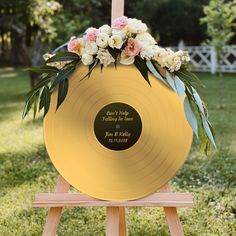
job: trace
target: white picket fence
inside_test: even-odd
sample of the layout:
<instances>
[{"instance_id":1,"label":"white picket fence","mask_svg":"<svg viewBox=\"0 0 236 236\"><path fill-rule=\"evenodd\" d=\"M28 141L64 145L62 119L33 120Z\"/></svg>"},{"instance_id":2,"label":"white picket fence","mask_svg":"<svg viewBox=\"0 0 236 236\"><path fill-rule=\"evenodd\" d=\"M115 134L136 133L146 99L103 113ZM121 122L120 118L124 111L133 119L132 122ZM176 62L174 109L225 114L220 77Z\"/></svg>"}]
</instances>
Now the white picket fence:
<instances>
[{"instance_id":1,"label":"white picket fence","mask_svg":"<svg viewBox=\"0 0 236 236\"><path fill-rule=\"evenodd\" d=\"M224 46L224 53L223 62L219 65L217 61L217 56L216 52L213 47L205 46L187 46L171 47L172 50L179 50L179 49L188 51L190 55L191 59L192 67L192 71L201 72L210 72L213 74L220 71L222 72L231 73L235 73L236 71L236 45L231 45L233 46Z\"/></svg>"}]
</instances>

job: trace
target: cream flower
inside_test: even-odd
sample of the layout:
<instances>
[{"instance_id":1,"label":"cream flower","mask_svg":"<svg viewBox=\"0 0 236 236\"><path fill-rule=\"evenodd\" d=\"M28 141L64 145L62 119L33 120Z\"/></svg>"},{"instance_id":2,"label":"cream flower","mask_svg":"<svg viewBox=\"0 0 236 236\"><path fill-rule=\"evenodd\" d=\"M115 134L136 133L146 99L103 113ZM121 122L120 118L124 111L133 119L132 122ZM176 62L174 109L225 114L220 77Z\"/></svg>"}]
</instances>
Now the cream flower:
<instances>
[{"instance_id":1,"label":"cream flower","mask_svg":"<svg viewBox=\"0 0 236 236\"><path fill-rule=\"evenodd\" d=\"M85 53L83 54L81 59L83 64L87 66L93 63L94 59L92 55Z\"/></svg>"},{"instance_id":2,"label":"cream flower","mask_svg":"<svg viewBox=\"0 0 236 236\"><path fill-rule=\"evenodd\" d=\"M128 56L123 50L121 53L120 63L124 65L128 65L133 64L135 59L134 58L133 56Z\"/></svg>"},{"instance_id":3,"label":"cream flower","mask_svg":"<svg viewBox=\"0 0 236 236\"><path fill-rule=\"evenodd\" d=\"M111 63L115 61L115 60L111 55L107 49L104 49L100 48L97 53L97 58L99 59L101 64L102 64L106 67L107 66Z\"/></svg>"},{"instance_id":4,"label":"cream flower","mask_svg":"<svg viewBox=\"0 0 236 236\"><path fill-rule=\"evenodd\" d=\"M96 43L94 42L88 42L85 44L84 53L86 53L91 55L95 55L98 51L98 48Z\"/></svg>"},{"instance_id":5,"label":"cream flower","mask_svg":"<svg viewBox=\"0 0 236 236\"><path fill-rule=\"evenodd\" d=\"M60 62L54 62L46 63L46 65L56 67L58 69L62 69L66 64L70 62L71 61L64 61ZM43 59L46 61L55 55L57 54L53 54L47 53L43 55Z\"/></svg>"},{"instance_id":6,"label":"cream flower","mask_svg":"<svg viewBox=\"0 0 236 236\"><path fill-rule=\"evenodd\" d=\"M151 45L145 45L141 47L140 54L141 58L144 59L151 60L149 59L153 58L155 52L153 46Z\"/></svg>"},{"instance_id":7,"label":"cream flower","mask_svg":"<svg viewBox=\"0 0 236 236\"><path fill-rule=\"evenodd\" d=\"M134 18L128 18L128 32L132 34L138 34L143 33L147 31L147 27L146 24L142 23L142 21L140 20L138 20Z\"/></svg>"},{"instance_id":8,"label":"cream flower","mask_svg":"<svg viewBox=\"0 0 236 236\"><path fill-rule=\"evenodd\" d=\"M118 29L112 29L112 35L117 35L121 36L122 40L123 39L127 37L127 28L124 28L120 30Z\"/></svg>"},{"instance_id":9,"label":"cream flower","mask_svg":"<svg viewBox=\"0 0 236 236\"><path fill-rule=\"evenodd\" d=\"M99 29L101 33L104 33L109 35L110 36L111 36L112 30L110 26L106 24L106 25L101 26Z\"/></svg>"},{"instance_id":10,"label":"cream flower","mask_svg":"<svg viewBox=\"0 0 236 236\"><path fill-rule=\"evenodd\" d=\"M156 43L155 39L148 33L146 31L145 33L137 34L135 38L139 43L141 45L155 45Z\"/></svg>"},{"instance_id":11,"label":"cream flower","mask_svg":"<svg viewBox=\"0 0 236 236\"><path fill-rule=\"evenodd\" d=\"M56 54L53 54L47 53L43 55L43 59L46 61L55 55Z\"/></svg>"},{"instance_id":12,"label":"cream flower","mask_svg":"<svg viewBox=\"0 0 236 236\"><path fill-rule=\"evenodd\" d=\"M97 46L99 46L101 48L105 48L109 45L108 44L109 35L105 33L101 33L99 34L98 35L96 41Z\"/></svg>"},{"instance_id":13,"label":"cream flower","mask_svg":"<svg viewBox=\"0 0 236 236\"><path fill-rule=\"evenodd\" d=\"M167 66L167 58L169 54L164 48L159 48L159 49L153 57L154 60L157 61L157 62L162 68Z\"/></svg>"},{"instance_id":14,"label":"cream flower","mask_svg":"<svg viewBox=\"0 0 236 236\"><path fill-rule=\"evenodd\" d=\"M123 44L122 37L119 35L113 35L108 41L108 43L111 48L115 48L119 49L121 48Z\"/></svg>"}]
</instances>

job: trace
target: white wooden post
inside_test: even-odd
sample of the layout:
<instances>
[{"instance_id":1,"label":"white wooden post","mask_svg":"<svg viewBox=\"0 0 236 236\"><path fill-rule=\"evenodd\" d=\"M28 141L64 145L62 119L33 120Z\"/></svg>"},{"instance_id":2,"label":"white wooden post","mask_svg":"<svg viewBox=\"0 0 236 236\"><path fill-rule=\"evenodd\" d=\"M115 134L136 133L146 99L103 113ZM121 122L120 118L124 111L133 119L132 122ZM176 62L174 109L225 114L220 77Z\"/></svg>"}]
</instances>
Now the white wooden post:
<instances>
[{"instance_id":1,"label":"white wooden post","mask_svg":"<svg viewBox=\"0 0 236 236\"><path fill-rule=\"evenodd\" d=\"M214 48L215 47L211 47L211 74L215 74L217 69L218 64L217 59L217 54Z\"/></svg>"},{"instance_id":2,"label":"white wooden post","mask_svg":"<svg viewBox=\"0 0 236 236\"><path fill-rule=\"evenodd\" d=\"M124 14L124 0L112 0L112 8L111 17L111 21L112 21L118 17L123 16Z\"/></svg>"}]
</instances>

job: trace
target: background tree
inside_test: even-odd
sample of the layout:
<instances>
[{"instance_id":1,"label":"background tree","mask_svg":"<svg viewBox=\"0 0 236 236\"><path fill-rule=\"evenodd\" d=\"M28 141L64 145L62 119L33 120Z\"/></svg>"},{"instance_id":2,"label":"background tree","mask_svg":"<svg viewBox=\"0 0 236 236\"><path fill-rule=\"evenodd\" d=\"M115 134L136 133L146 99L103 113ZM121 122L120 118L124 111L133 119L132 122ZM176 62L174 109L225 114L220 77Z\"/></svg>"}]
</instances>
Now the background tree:
<instances>
[{"instance_id":1,"label":"background tree","mask_svg":"<svg viewBox=\"0 0 236 236\"><path fill-rule=\"evenodd\" d=\"M1 0L0 5L0 30L4 43L2 43L2 55L10 60L12 65L19 63L19 62L26 66L38 65L41 61L42 55L45 51L48 44L56 35L56 30L53 24L53 18L56 12L60 11L61 5L54 0L14 0L10 1L6 0ZM34 74L31 74L31 82L32 86L36 83L36 78ZM8 50L7 43L11 49L12 50Z\"/></svg>"},{"instance_id":2,"label":"background tree","mask_svg":"<svg viewBox=\"0 0 236 236\"><path fill-rule=\"evenodd\" d=\"M206 37L205 32L207 28L203 25L199 25L199 19L204 16L202 5L208 4L209 0L200 0L196 1L188 0L155 0L157 1L149 0L135 0L129 1L125 0L125 15L138 18L147 23L151 30L153 35L155 35L159 41L160 45L166 46L175 45L182 39L189 45L199 45ZM76 35L83 32L87 27L92 26L97 27L106 23L110 24L110 14L111 0L58 0L62 6L62 11L54 18L58 36L55 40L55 46L58 46L68 40L71 35Z\"/></svg>"},{"instance_id":3,"label":"background tree","mask_svg":"<svg viewBox=\"0 0 236 236\"><path fill-rule=\"evenodd\" d=\"M203 15L202 5L207 4L210 0L200 0L196 1L188 0L159 0L155 1L151 0L144 0L140 1L136 0L134 1L127 1L127 12L129 16L134 16L141 19L148 24L151 29L153 35L156 35L160 45L167 46L177 45L180 40L184 40L185 43L189 45L198 45L206 38L205 31L205 26L199 26L199 20Z\"/></svg>"},{"instance_id":4,"label":"background tree","mask_svg":"<svg viewBox=\"0 0 236 236\"><path fill-rule=\"evenodd\" d=\"M235 29L234 31L236 16L236 0L232 1L218 0L211 0L209 5L205 6L203 10L205 14L205 17L201 18L201 23L207 25L207 34L209 38L205 43L215 48L217 55L218 66L222 64L224 53L224 46L228 44L235 34ZM220 90L220 94L219 98L220 100L219 105L221 109L223 106L223 89L224 85L223 80L223 73L219 69L219 76L221 80Z\"/></svg>"}]
</instances>

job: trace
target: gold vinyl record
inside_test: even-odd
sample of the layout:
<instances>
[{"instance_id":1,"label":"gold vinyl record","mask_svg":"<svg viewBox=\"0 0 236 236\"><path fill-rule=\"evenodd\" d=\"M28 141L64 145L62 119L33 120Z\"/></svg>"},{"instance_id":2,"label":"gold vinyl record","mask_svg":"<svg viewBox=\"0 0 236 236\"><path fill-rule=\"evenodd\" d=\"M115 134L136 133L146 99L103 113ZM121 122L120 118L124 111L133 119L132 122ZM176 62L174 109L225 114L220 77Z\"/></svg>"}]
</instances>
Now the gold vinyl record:
<instances>
[{"instance_id":1,"label":"gold vinyl record","mask_svg":"<svg viewBox=\"0 0 236 236\"><path fill-rule=\"evenodd\" d=\"M185 117L183 104L178 95L149 73L151 88L135 66L118 66L116 70L113 66L103 69L102 73L99 67L94 69L89 79L81 80L87 72L87 67L80 66L69 80L69 91L64 102L56 112L57 92L53 93L49 111L44 120L44 135L46 147L53 164L61 175L73 186L82 192L98 199L123 201L141 198L159 189L173 177L185 161L192 142L192 131Z\"/></svg>"}]
</instances>

